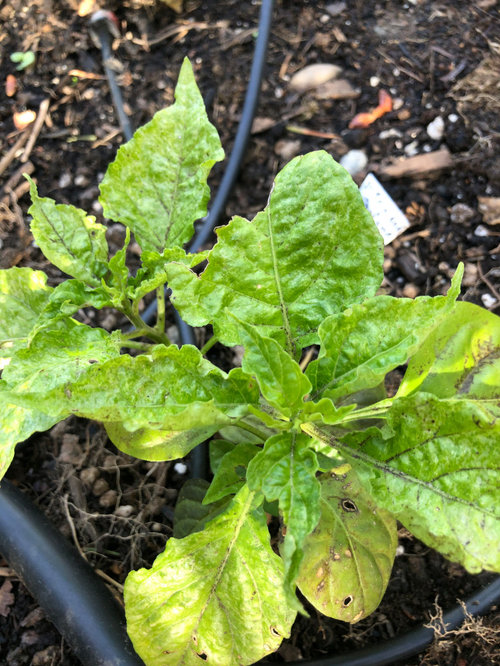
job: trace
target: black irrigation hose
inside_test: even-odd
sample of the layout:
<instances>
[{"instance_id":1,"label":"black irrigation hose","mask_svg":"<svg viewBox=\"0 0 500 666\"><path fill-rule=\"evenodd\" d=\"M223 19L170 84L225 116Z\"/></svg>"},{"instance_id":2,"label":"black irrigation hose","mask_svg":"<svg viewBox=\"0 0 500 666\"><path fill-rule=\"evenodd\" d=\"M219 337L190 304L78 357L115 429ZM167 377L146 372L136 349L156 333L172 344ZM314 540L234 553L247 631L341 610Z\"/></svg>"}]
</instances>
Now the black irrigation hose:
<instances>
[{"instance_id":1,"label":"black irrigation hose","mask_svg":"<svg viewBox=\"0 0 500 666\"><path fill-rule=\"evenodd\" d=\"M39 603L47 616L56 626L75 654L87 666L145 666L136 654L126 632L123 613L104 583L76 550L61 535L50 522L24 494L4 479L0 486L0 551L9 564L16 572Z\"/></svg>"}]
</instances>

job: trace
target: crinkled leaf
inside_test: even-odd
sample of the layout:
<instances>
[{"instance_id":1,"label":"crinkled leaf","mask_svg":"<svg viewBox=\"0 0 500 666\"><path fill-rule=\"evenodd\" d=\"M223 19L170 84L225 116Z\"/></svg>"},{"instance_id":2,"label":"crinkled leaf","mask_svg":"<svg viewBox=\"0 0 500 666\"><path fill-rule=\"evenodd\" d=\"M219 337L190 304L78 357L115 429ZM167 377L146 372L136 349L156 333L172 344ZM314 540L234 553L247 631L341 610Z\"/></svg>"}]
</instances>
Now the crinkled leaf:
<instances>
[{"instance_id":1,"label":"crinkled leaf","mask_svg":"<svg viewBox=\"0 0 500 666\"><path fill-rule=\"evenodd\" d=\"M429 337L415 356L411 359L397 395L407 395L417 390L428 392L443 398L455 397L460 398L500 398L500 317L471 303L465 302L457 302L453 311Z\"/></svg>"},{"instance_id":2,"label":"crinkled leaf","mask_svg":"<svg viewBox=\"0 0 500 666\"><path fill-rule=\"evenodd\" d=\"M141 258L143 266L138 272L135 278L130 283L128 294L133 301L138 301L150 292L167 282L167 277L166 266L173 261L181 263L191 268L199 264L206 259L208 255L208 251L191 254L187 253L180 247L166 248L161 254L157 252L147 251L142 253Z\"/></svg>"},{"instance_id":3,"label":"crinkled leaf","mask_svg":"<svg viewBox=\"0 0 500 666\"><path fill-rule=\"evenodd\" d=\"M156 429L145 427L132 431L126 430L120 422L109 422L104 424L107 433L110 439L117 448L127 454L143 460L156 461L174 460L186 456L193 448L213 435L217 431L217 426L200 428L194 427L188 430L177 431Z\"/></svg>"},{"instance_id":4,"label":"crinkled leaf","mask_svg":"<svg viewBox=\"0 0 500 666\"><path fill-rule=\"evenodd\" d=\"M52 291L48 300L30 334L30 341L43 329L54 326L59 320L67 319L77 312L80 308L91 307L98 309L112 306L113 302L109 293L101 287L94 288L86 285L81 281L72 279L68 279L58 285Z\"/></svg>"},{"instance_id":5,"label":"crinkled leaf","mask_svg":"<svg viewBox=\"0 0 500 666\"><path fill-rule=\"evenodd\" d=\"M10 357L16 350L25 346L29 335L37 320L47 303L53 289L46 285L47 277L45 273L27 268L15 268L0 270L0 359Z\"/></svg>"},{"instance_id":6,"label":"crinkled leaf","mask_svg":"<svg viewBox=\"0 0 500 666\"><path fill-rule=\"evenodd\" d=\"M288 637L295 613L288 608L283 593L283 568L281 560L270 547L268 530L262 509L252 512L252 496L244 486L225 512L207 524L204 530L180 540L172 538L168 541L165 551L158 557L150 570L143 569L130 573L125 584L125 601L128 630L136 650L147 666L185 665L194 666L203 664L224 665L252 664L278 648L283 637Z\"/></svg>"},{"instance_id":7,"label":"crinkled leaf","mask_svg":"<svg viewBox=\"0 0 500 666\"><path fill-rule=\"evenodd\" d=\"M329 398L322 398L317 402L311 401L307 401L303 403L300 416L303 422L310 421L321 421L326 424L331 425L338 423L348 414L354 410L355 404L347 405L337 408Z\"/></svg>"},{"instance_id":8,"label":"crinkled leaf","mask_svg":"<svg viewBox=\"0 0 500 666\"><path fill-rule=\"evenodd\" d=\"M53 199L39 197L35 183L30 178L30 191L32 204L28 212L32 215L31 230L36 242L46 257L62 271L92 286L99 286L102 278L107 270L108 248L105 236L106 228L102 225L95 222L95 217L89 215L84 211L73 206L63 204L57 205Z\"/></svg>"},{"instance_id":9,"label":"crinkled leaf","mask_svg":"<svg viewBox=\"0 0 500 666\"><path fill-rule=\"evenodd\" d=\"M280 511L287 529L281 552L285 566L285 589L289 603L298 610L302 609L295 596L295 583L303 557L302 546L305 538L314 528L319 520L320 510L319 506L320 484L316 477L318 466L316 455L309 447L310 440L307 436L293 432L285 432L272 437L267 441L263 450L250 462L247 472L247 483L252 490L261 491L268 501L278 500Z\"/></svg>"},{"instance_id":10,"label":"crinkled leaf","mask_svg":"<svg viewBox=\"0 0 500 666\"><path fill-rule=\"evenodd\" d=\"M202 98L197 86L190 63L186 58L181 68L173 105L156 113L150 122L136 131L133 138L119 149L115 160L109 167L100 187L101 194L100 199L105 216L123 223L131 229L142 249L161 252L166 247L181 246L193 236L193 223L206 214L209 195L207 177L214 163L223 159L224 155L217 132L208 120Z\"/></svg>"},{"instance_id":11,"label":"crinkled leaf","mask_svg":"<svg viewBox=\"0 0 500 666\"><path fill-rule=\"evenodd\" d=\"M227 497L208 506L204 504L204 498L210 483L202 479L188 479L183 485L179 492L176 504L174 516L174 527L173 536L176 538L183 538L193 533L203 530L206 523L214 518L222 512L227 506L230 500Z\"/></svg>"},{"instance_id":12,"label":"crinkled leaf","mask_svg":"<svg viewBox=\"0 0 500 666\"><path fill-rule=\"evenodd\" d=\"M275 339L293 355L305 346L318 342L317 327L325 317L374 295L382 279L382 240L352 179L326 152L318 151L294 159L277 175L267 208L250 222L237 216L226 226L217 229L218 241L210 253L208 266L199 278L185 266L174 264L168 269L170 286L176 306L185 320L196 327L213 322L215 335L225 344L232 345L241 343L238 327L227 313L256 326L261 334Z\"/></svg>"},{"instance_id":13,"label":"crinkled leaf","mask_svg":"<svg viewBox=\"0 0 500 666\"><path fill-rule=\"evenodd\" d=\"M245 482L247 467L251 460L258 454L261 449L253 444L245 443L241 443L236 445L222 457L219 464L216 472L204 499L204 503L212 503L228 495L237 493Z\"/></svg>"},{"instance_id":14,"label":"crinkled leaf","mask_svg":"<svg viewBox=\"0 0 500 666\"><path fill-rule=\"evenodd\" d=\"M239 368L234 369L227 375L205 359L194 346L186 345L180 349L174 346L166 348L160 345L152 349L151 354L134 357L124 355L92 367L81 381L68 381L62 389L48 391L42 395L25 394L21 397L25 406L34 402L43 411L56 407L66 414L74 414L106 422L121 422L126 430L135 431L141 428L179 431L227 425L248 413L248 404L258 404L259 393L254 381Z\"/></svg>"},{"instance_id":15,"label":"crinkled leaf","mask_svg":"<svg viewBox=\"0 0 500 666\"><path fill-rule=\"evenodd\" d=\"M321 395L336 401L344 396L379 385L389 371L405 363L424 341L429 334L450 311L459 292L463 266L455 275L453 284L447 296L429 297L419 297L413 300L386 296L378 296L358 305L354 305L342 313L328 317L319 327L321 347L318 359L310 363L306 372L314 387L313 397Z\"/></svg>"},{"instance_id":16,"label":"crinkled leaf","mask_svg":"<svg viewBox=\"0 0 500 666\"><path fill-rule=\"evenodd\" d=\"M14 389L16 394L28 393L45 395L54 389L64 390L68 382L78 382L95 364L99 364L120 356L120 334L110 334L101 328L92 328L71 320L59 323L57 328L44 330L35 336L28 348L18 351L3 372L2 378ZM58 414L59 406L54 403L52 410L45 400L43 407L51 409L47 413L54 415ZM31 407L36 408L36 398Z\"/></svg>"},{"instance_id":17,"label":"crinkled leaf","mask_svg":"<svg viewBox=\"0 0 500 666\"><path fill-rule=\"evenodd\" d=\"M262 394L267 401L284 415L289 417L298 410L303 403L303 399L310 391L311 385L298 364L288 353L284 351L276 340L260 335L257 328L242 321L238 321L241 341L245 349L242 364L244 371L256 377Z\"/></svg>"},{"instance_id":18,"label":"crinkled leaf","mask_svg":"<svg viewBox=\"0 0 500 666\"><path fill-rule=\"evenodd\" d=\"M388 583L395 555L397 543L397 528L395 519L385 510L377 508L360 483L355 473L348 464L320 477L321 491L321 514L319 523L304 542L304 558L297 583L302 593L321 613L339 620L355 623L370 614L378 607Z\"/></svg>"},{"instance_id":19,"label":"crinkled leaf","mask_svg":"<svg viewBox=\"0 0 500 666\"><path fill-rule=\"evenodd\" d=\"M498 444L500 437L500 408L496 401L461 399L439 399L429 394L418 393L413 396L397 399L386 417L395 434L387 440L373 432L365 437L360 433L347 436L344 441L351 447L341 451L352 460L364 486L369 489L377 505L388 510L420 539L452 560L460 563L472 573L485 569L500 571L500 467L498 463Z\"/></svg>"}]
</instances>

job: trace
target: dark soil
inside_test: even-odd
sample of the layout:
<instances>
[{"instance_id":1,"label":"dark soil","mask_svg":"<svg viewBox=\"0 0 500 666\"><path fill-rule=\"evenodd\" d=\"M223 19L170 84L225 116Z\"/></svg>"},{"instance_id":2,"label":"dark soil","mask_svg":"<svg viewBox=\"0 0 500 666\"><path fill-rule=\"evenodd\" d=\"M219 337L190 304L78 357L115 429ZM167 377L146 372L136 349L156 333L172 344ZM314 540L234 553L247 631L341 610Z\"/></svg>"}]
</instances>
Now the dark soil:
<instances>
[{"instance_id":1,"label":"dark soil","mask_svg":"<svg viewBox=\"0 0 500 666\"><path fill-rule=\"evenodd\" d=\"M237 185L226 207L227 218L235 212L250 217L265 205L272 180L279 168L294 155L322 148L338 159L353 147L366 152L369 170L376 172L389 160L403 155L411 143L419 154L447 147L452 157L449 168L384 181L384 186L411 221L411 228L386 248L384 291L394 295L443 294L459 261L466 262L464 298L496 311L500 308L500 226L479 208L478 197L500 198L499 124L500 10L495 0L351 1L336 16L328 1L277 1L258 114L260 123L252 137ZM42 256L30 237L27 210L30 204L22 186L21 172L31 170L42 195L86 209L100 219L97 185L122 140L98 51L89 39L88 18L78 16L79 0L13 0L0 6L0 151L3 156L23 134L13 126L13 113L30 109L38 112L43 99L49 104L46 120L29 154L22 147L0 175L0 267L29 266L47 271L53 285L63 277ZM101 573L114 580L117 593L129 569L150 565L172 531L172 508L184 477L172 464L135 461L116 451L97 427L73 418L21 445L7 477L26 492ZM186 0L184 13L176 15L158 0L111 0L106 6L118 15L122 37L114 42L114 49L127 112L136 128L171 101L181 61L187 55L194 64L209 113L229 154L239 119L252 58L259 2ZM446 609L488 581L489 575L470 576L401 530L402 549L382 606L369 618L352 627L311 613L311 620L298 619L291 636L274 659L289 661L348 651L392 637L428 621L436 601ZM8 565L0 561L0 595L13 594L0 621L0 663L10 666L38 665L69 666L78 662ZM406 664L484 666L500 662L494 639L499 617L495 609L480 624L472 624ZM355 100L322 99L314 90L300 95L290 90L290 77L305 66L319 61L341 65L344 77L361 93ZM391 94L395 108L364 130L347 129L354 114L375 108L380 87ZM18 73L9 57L12 52L29 50L36 52L35 65ZM104 311L94 314L94 322L110 330L123 323L114 314ZM431 139L425 128L439 115L445 123L442 139ZM115 224L108 230L111 249L121 248L122 230ZM17 91L8 97L4 83L8 74L16 75ZM223 170L219 167L212 178L215 189Z\"/></svg>"}]
</instances>

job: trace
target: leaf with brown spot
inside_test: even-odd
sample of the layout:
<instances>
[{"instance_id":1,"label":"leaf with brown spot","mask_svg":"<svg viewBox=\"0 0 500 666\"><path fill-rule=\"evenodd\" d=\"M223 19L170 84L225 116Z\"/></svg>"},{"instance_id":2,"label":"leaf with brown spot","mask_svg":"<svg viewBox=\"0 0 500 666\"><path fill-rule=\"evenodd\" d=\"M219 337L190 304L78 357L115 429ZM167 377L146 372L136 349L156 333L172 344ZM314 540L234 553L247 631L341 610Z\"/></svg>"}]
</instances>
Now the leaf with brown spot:
<instances>
[{"instance_id":1,"label":"leaf with brown spot","mask_svg":"<svg viewBox=\"0 0 500 666\"><path fill-rule=\"evenodd\" d=\"M345 488L345 476L332 473L323 474L320 478L321 488L321 516L317 527L307 538L303 546L304 557L297 584L304 596L322 613L331 617L352 623L356 622L373 612L379 604L387 586L393 563L397 541L396 523L389 513L376 507L365 492L354 471L348 471L349 489L347 494Z\"/></svg>"}]
</instances>

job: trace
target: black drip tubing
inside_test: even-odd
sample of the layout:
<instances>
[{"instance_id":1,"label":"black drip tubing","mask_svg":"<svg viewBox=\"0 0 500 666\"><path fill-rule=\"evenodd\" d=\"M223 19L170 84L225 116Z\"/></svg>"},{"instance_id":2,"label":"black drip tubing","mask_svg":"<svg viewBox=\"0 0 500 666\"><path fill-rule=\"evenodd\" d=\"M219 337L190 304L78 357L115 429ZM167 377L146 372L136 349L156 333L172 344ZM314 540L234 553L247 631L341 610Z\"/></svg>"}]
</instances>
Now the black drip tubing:
<instances>
[{"instance_id":1,"label":"black drip tubing","mask_svg":"<svg viewBox=\"0 0 500 666\"><path fill-rule=\"evenodd\" d=\"M0 552L22 580L77 656L85 666L144 666L143 661L136 655L126 631L123 612L104 583L72 545L68 543L39 510L24 494L4 479L0 486Z\"/></svg>"}]
</instances>

